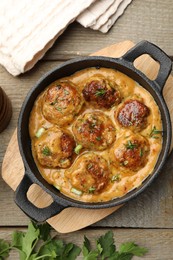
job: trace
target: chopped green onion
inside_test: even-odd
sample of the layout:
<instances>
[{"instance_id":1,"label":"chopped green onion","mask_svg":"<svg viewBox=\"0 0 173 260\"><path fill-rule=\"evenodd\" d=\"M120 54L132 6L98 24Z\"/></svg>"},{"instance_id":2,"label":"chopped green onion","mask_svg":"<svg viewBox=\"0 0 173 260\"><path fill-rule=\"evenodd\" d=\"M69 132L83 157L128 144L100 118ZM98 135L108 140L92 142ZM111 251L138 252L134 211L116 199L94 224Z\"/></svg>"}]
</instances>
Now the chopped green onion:
<instances>
[{"instance_id":1,"label":"chopped green onion","mask_svg":"<svg viewBox=\"0 0 173 260\"><path fill-rule=\"evenodd\" d=\"M101 139L101 137L99 136L95 138L97 139L96 140L100 141Z\"/></svg>"},{"instance_id":2,"label":"chopped green onion","mask_svg":"<svg viewBox=\"0 0 173 260\"><path fill-rule=\"evenodd\" d=\"M55 184L52 185L57 189L60 190L61 188L59 185Z\"/></svg>"},{"instance_id":3,"label":"chopped green onion","mask_svg":"<svg viewBox=\"0 0 173 260\"><path fill-rule=\"evenodd\" d=\"M127 165L128 163L128 161L126 159L124 162L123 160L123 165Z\"/></svg>"},{"instance_id":4,"label":"chopped green onion","mask_svg":"<svg viewBox=\"0 0 173 260\"><path fill-rule=\"evenodd\" d=\"M75 148L74 150L77 155L81 152L79 151L84 147L80 144L78 144Z\"/></svg>"},{"instance_id":5,"label":"chopped green onion","mask_svg":"<svg viewBox=\"0 0 173 260\"><path fill-rule=\"evenodd\" d=\"M90 187L88 191L89 193L93 193L95 191L95 187Z\"/></svg>"},{"instance_id":6,"label":"chopped green onion","mask_svg":"<svg viewBox=\"0 0 173 260\"><path fill-rule=\"evenodd\" d=\"M126 145L125 145L127 149L131 149L132 151L136 146L137 148L137 144L132 143L129 139Z\"/></svg>"},{"instance_id":7,"label":"chopped green onion","mask_svg":"<svg viewBox=\"0 0 173 260\"><path fill-rule=\"evenodd\" d=\"M45 129L46 128L41 127L43 128L39 128L35 135L38 139L43 133L44 133Z\"/></svg>"},{"instance_id":8,"label":"chopped green onion","mask_svg":"<svg viewBox=\"0 0 173 260\"><path fill-rule=\"evenodd\" d=\"M117 182L121 180L120 174L115 174L117 175L113 175L111 179L111 182L117 181Z\"/></svg>"},{"instance_id":9,"label":"chopped green onion","mask_svg":"<svg viewBox=\"0 0 173 260\"><path fill-rule=\"evenodd\" d=\"M56 110L60 112L62 111L62 108L60 107L56 107Z\"/></svg>"},{"instance_id":10,"label":"chopped green onion","mask_svg":"<svg viewBox=\"0 0 173 260\"><path fill-rule=\"evenodd\" d=\"M75 188L71 188L71 192L79 196L83 195L82 194L82 191L79 190Z\"/></svg>"},{"instance_id":11,"label":"chopped green onion","mask_svg":"<svg viewBox=\"0 0 173 260\"><path fill-rule=\"evenodd\" d=\"M87 166L87 169L90 170L93 166L92 162L91 164L90 162Z\"/></svg>"},{"instance_id":12,"label":"chopped green onion","mask_svg":"<svg viewBox=\"0 0 173 260\"><path fill-rule=\"evenodd\" d=\"M64 90L65 95L69 95L69 91L65 89Z\"/></svg>"},{"instance_id":13,"label":"chopped green onion","mask_svg":"<svg viewBox=\"0 0 173 260\"><path fill-rule=\"evenodd\" d=\"M154 135L161 134L162 134L163 131L159 130L157 130L155 126L154 126L150 134L150 137L157 139L158 139L158 137Z\"/></svg>"}]
</instances>

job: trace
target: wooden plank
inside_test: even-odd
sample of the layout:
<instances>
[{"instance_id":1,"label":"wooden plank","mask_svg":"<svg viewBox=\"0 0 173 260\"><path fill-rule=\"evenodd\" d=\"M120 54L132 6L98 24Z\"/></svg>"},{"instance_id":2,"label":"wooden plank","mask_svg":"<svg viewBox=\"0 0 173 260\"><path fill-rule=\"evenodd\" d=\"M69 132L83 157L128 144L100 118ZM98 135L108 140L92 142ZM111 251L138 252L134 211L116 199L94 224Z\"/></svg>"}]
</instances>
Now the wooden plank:
<instances>
[{"instance_id":1,"label":"wooden plank","mask_svg":"<svg viewBox=\"0 0 173 260\"><path fill-rule=\"evenodd\" d=\"M104 229L106 228L100 230L96 229L84 229L80 231L63 235L57 234L56 232L52 232L52 235L57 235L59 239L63 239L66 242L72 242L80 246L82 246L84 234L88 237L93 247L95 246L95 240L109 230L113 230L115 242L118 248L120 244L128 241L132 241L140 246L148 248L149 252L141 259L156 260L169 260L173 259L172 247L173 241L173 229L133 229ZM2 238L10 241L12 232L15 230L19 230L25 231L25 229L17 228L16 229L12 228L0 228L0 239ZM13 251L10 255L9 260L18 260L19 258L18 253ZM137 257L133 257L134 260L140 259L142 258ZM81 255L77 259L82 260L83 259Z\"/></svg>"},{"instance_id":2,"label":"wooden plank","mask_svg":"<svg viewBox=\"0 0 173 260\"><path fill-rule=\"evenodd\" d=\"M76 23L72 24L55 43L54 45L44 58L46 60L54 60L58 59L63 60L73 58L80 55L85 56L109 45L125 40L129 39L134 42L138 42L145 39L151 41L159 46L169 54L173 56L173 45L171 44L172 40L173 30L173 17L172 15L173 11L173 7L172 0L168 0L164 1L160 0L147 0L143 1L137 0L133 0L132 2L126 10L123 16L122 15L107 34L102 34L101 32L90 30L92 29L86 29Z\"/></svg>"}]
</instances>

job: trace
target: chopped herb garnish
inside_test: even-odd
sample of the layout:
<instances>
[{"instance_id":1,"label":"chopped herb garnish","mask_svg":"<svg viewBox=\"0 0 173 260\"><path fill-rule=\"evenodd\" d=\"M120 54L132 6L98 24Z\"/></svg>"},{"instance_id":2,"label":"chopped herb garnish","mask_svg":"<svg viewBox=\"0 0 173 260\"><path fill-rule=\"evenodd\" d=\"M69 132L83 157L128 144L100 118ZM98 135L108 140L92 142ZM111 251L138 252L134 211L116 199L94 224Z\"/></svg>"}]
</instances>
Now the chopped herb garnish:
<instances>
[{"instance_id":1,"label":"chopped herb garnish","mask_svg":"<svg viewBox=\"0 0 173 260\"><path fill-rule=\"evenodd\" d=\"M140 157L144 156L143 155L143 151L141 147L140 152Z\"/></svg>"},{"instance_id":2,"label":"chopped herb garnish","mask_svg":"<svg viewBox=\"0 0 173 260\"><path fill-rule=\"evenodd\" d=\"M59 185L55 184L53 185L56 189L61 190L61 187Z\"/></svg>"},{"instance_id":3,"label":"chopped herb garnish","mask_svg":"<svg viewBox=\"0 0 173 260\"><path fill-rule=\"evenodd\" d=\"M157 139L160 137L156 136L154 135L162 134L163 131L159 130L157 130L155 126L154 126L150 134L150 137Z\"/></svg>"},{"instance_id":4,"label":"chopped herb garnish","mask_svg":"<svg viewBox=\"0 0 173 260\"><path fill-rule=\"evenodd\" d=\"M125 145L127 149L131 149L132 150L137 147L137 146L138 145L133 143L129 140L126 145Z\"/></svg>"},{"instance_id":5,"label":"chopped herb garnish","mask_svg":"<svg viewBox=\"0 0 173 260\"><path fill-rule=\"evenodd\" d=\"M83 195L82 194L82 191L79 190L75 188L71 188L71 192L79 196Z\"/></svg>"},{"instance_id":6,"label":"chopped herb garnish","mask_svg":"<svg viewBox=\"0 0 173 260\"><path fill-rule=\"evenodd\" d=\"M88 191L89 193L93 193L95 191L95 187L90 187Z\"/></svg>"},{"instance_id":7,"label":"chopped herb garnish","mask_svg":"<svg viewBox=\"0 0 173 260\"><path fill-rule=\"evenodd\" d=\"M65 89L64 91L65 95L69 95L69 91L68 91Z\"/></svg>"},{"instance_id":8,"label":"chopped herb garnish","mask_svg":"<svg viewBox=\"0 0 173 260\"><path fill-rule=\"evenodd\" d=\"M120 174L115 174L117 175L113 175L111 179L111 182L117 181L117 182L121 180L121 178Z\"/></svg>"},{"instance_id":9,"label":"chopped herb garnish","mask_svg":"<svg viewBox=\"0 0 173 260\"><path fill-rule=\"evenodd\" d=\"M61 89L61 86L62 85L58 84L55 86L59 89Z\"/></svg>"},{"instance_id":10,"label":"chopped herb garnish","mask_svg":"<svg viewBox=\"0 0 173 260\"><path fill-rule=\"evenodd\" d=\"M99 97L97 96L103 96L106 92L106 90L104 89L100 89L96 91L95 96Z\"/></svg>"},{"instance_id":11,"label":"chopped herb garnish","mask_svg":"<svg viewBox=\"0 0 173 260\"><path fill-rule=\"evenodd\" d=\"M54 105L58 102L56 98L54 101L49 104L52 106Z\"/></svg>"},{"instance_id":12,"label":"chopped herb garnish","mask_svg":"<svg viewBox=\"0 0 173 260\"><path fill-rule=\"evenodd\" d=\"M126 160L124 161L123 162L122 164L124 165L124 166L128 164L128 161Z\"/></svg>"},{"instance_id":13,"label":"chopped herb garnish","mask_svg":"<svg viewBox=\"0 0 173 260\"><path fill-rule=\"evenodd\" d=\"M39 128L35 135L38 139L43 133L44 133L45 129L46 128L41 127L43 128Z\"/></svg>"},{"instance_id":14,"label":"chopped herb garnish","mask_svg":"<svg viewBox=\"0 0 173 260\"><path fill-rule=\"evenodd\" d=\"M75 147L74 152L77 154L79 154L81 149L84 147L80 144L79 144Z\"/></svg>"},{"instance_id":15,"label":"chopped herb garnish","mask_svg":"<svg viewBox=\"0 0 173 260\"><path fill-rule=\"evenodd\" d=\"M156 139L160 139L159 138L158 136L152 136L152 138Z\"/></svg>"},{"instance_id":16,"label":"chopped herb garnish","mask_svg":"<svg viewBox=\"0 0 173 260\"><path fill-rule=\"evenodd\" d=\"M97 123L93 123L88 126L91 128L95 128L96 124Z\"/></svg>"},{"instance_id":17,"label":"chopped herb garnish","mask_svg":"<svg viewBox=\"0 0 173 260\"><path fill-rule=\"evenodd\" d=\"M100 141L101 139L101 137L99 136L95 138L97 139L95 140Z\"/></svg>"},{"instance_id":18,"label":"chopped herb garnish","mask_svg":"<svg viewBox=\"0 0 173 260\"><path fill-rule=\"evenodd\" d=\"M43 155L48 156L52 155L51 154L51 152L48 146L45 146L42 151Z\"/></svg>"},{"instance_id":19,"label":"chopped herb garnish","mask_svg":"<svg viewBox=\"0 0 173 260\"><path fill-rule=\"evenodd\" d=\"M90 162L87 166L87 169L90 170L93 166L92 162L91 164Z\"/></svg>"},{"instance_id":20,"label":"chopped herb garnish","mask_svg":"<svg viewBox=\"0 0 173 260\"><path fill-rule=\"evenodd\" d=\"M60 107L56 107L56 111L57 109L60 113L62 110L62 108Z\"/></svg>"}]
</instances>

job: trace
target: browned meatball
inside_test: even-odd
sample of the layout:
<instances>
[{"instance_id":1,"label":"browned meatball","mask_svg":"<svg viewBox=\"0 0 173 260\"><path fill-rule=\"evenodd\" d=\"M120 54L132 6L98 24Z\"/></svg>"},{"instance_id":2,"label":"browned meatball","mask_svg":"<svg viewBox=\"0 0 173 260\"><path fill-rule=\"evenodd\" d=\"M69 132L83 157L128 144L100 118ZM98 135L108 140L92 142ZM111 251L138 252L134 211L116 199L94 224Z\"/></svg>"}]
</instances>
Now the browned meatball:
<instances>
[{"instance_id":1,"label":"browned meatball","mask_svg":"<svg viewBox=\"0 0 173 260\"><path fill-rule=\"evenodd\" d=\"M91 77L85 85L84 89L82 91L84 97L86 101L91 103L92 104L97 105L97 107L102 108L110 108L115 105L119 104L121 100L120 96L120 92L117 90L117 86L115 82L108 81L107 79L99 77Z\"/></svg>"},{"instance_id":2,"label":"browned meatball","mask_svg":"<svg viewBox=\"0 0 173 260\"><path fill-rule=\"evenodd\" d=\"M137 171L144 167L147 162L147 160L150 148L148 140L144 137L138 134L131 134L131 135L127 137L123 136L120 138L118 140L115 144L113 148L113 157L114 161L118 166L122 166L128 169L133 171Z\"/></svg>"},{"instance_id":3,"label":"browned meatball","mask_svg":"<svg viewBox=\"0 0 173 260\"><path fill-rule=\"evenodd\" d=\"M149 109L146 105L139 101L130 99L130 100L125 101L116 113L115 116L116 116L119 123L121 125L124 127L127 127L137 131L139 131L147 126L147 117L149 114Z\"/></svg>"},{"instance_id":4,"label":"browned meatball","mask_svg":"<svg viewBox=\"0 0 173 260\"><path fill-rule=\"evenodd\" d=\"M54 83L50 85L50 86L46 91L43 97L42 110L44 117L50 122L54 124L63 125L70 123L71 123L74 118L79 112L83 104L82 98L78 92L75 85L72 82L68 81L58 81Z\"/></svg>"},{"instance_id":5,"label":"browned meatball","mask_svg":"<svg viewBox=\"0 0 173 260\"><path fill-rule=\"evenodd\" d=\"M77 119L73 126L73 132L75 136L77 143L82 145L85 149L86 148L93 150L102 150L106 149L109 145L113 143L115 139L115 129L112 122L104 113L100 112L95 112L91 113L87 113L83 114L79 117Z\"/></svg>"},{"instance_id":6,"label":"browned meatball","mask_svg":"<svg viewBox=\"0 0 173 260\"><path fill-rule=\"evenodd\" d=\"M93 153L85 153L78 158L73 165L65 174L68 179L73 187L78 190L85 193L90 193L94 194L99 193L105 188L109 180L110 173L108 167L108 165L105 159L101 156L97 155Z\"/></svg>"},{"instance_id":7,"label":"browned meatball","mask_svg":"<svg viewBox=\"0 0 173 260\"><path fill-rule=\"evenodd\" d=\"M75 142L71 134L66 131L67 132L65 132L61 130L57 127L52 127L45 131L40 137L36 139L34 146L34 147L36 154L38 160L41 165L48 167L56 168L57 167L66 168L70 166L71 164L71 159L75 145Z\"/></svg>"}]
</instances>

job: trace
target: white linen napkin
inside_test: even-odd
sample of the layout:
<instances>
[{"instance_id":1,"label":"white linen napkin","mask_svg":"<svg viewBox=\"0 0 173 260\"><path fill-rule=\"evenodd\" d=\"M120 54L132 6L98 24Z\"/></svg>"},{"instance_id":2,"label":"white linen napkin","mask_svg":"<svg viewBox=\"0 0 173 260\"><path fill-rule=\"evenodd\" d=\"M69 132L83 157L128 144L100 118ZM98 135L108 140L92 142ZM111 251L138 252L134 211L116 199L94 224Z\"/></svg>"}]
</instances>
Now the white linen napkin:
<instances>
[{"instance_id":1,"label":"white linen napkin","mask_svg":"<svg viewBox=\"0 0 173 260\"><path fill-rule=\"evenodd\" d=\"M115 0L99 0L101 1L97 1L94 3L77 17L77 21L83 26L87 28L93 26L95 24L96 24L98 18L107 11L108 8L113 4Z\"/></svg>"},{"instance_id":2,"label":"white linen napkin","mask_svg":"<svg viewBox=\"0 0 173 260\"><path fill-rule=\"evenodd\" d=\"M29 0L0 0L0 63L14 76L18 75L32 68L35 64L53 44L60 34L64 31L68 24L75 20L76 17L84 10L92 4L95 0L56 0Z\"/></svg>"},{"instance_id":3,"label":"white linen napkin","mask_svg":"<svg viewBox=\"0 0 173 260\"><path fill-rule=\"evenodd\" d=\"M78 22L85 27L89 27L95 30L98 30L104 33L108 32L108 31L116 21L124 12L127 7L132 1L132 0L102 0L94 2L87 10L85 10L82 14L81 13L77 19Z\"/></svg>"},{"instance_id":4,"label":"white linen napkin","mask_svg":"<svg viewBox=\"0 0 173 260\"><path fill-rule=\"evenodd\" d=\"M107 20L107 22L100 27L99 26L99 31L101 31L103 33L107 33L112 26L113 26L116 21L124 12L127 7L132 1L133 0L123 0L118 7L116 12Z\"/></svg>"},{"instance_id":5,"label":"white linen napkin","mask_svg":"<svg viewBox=\"0 0 173 260\"><path fill-rule=\"evenodd\" d=\"M85 27L89 27L95 30L99 30L104 33L108 31L118 18L121 15L132 0L50 0L0 0L0 62L7 70L10 73L14 76L16 76L27 71L33 67L39 59L41 59L49 48L53 45L55 41L64 31L68 25L76 19L81 24Z\"/></svg>"}]
</instances>

